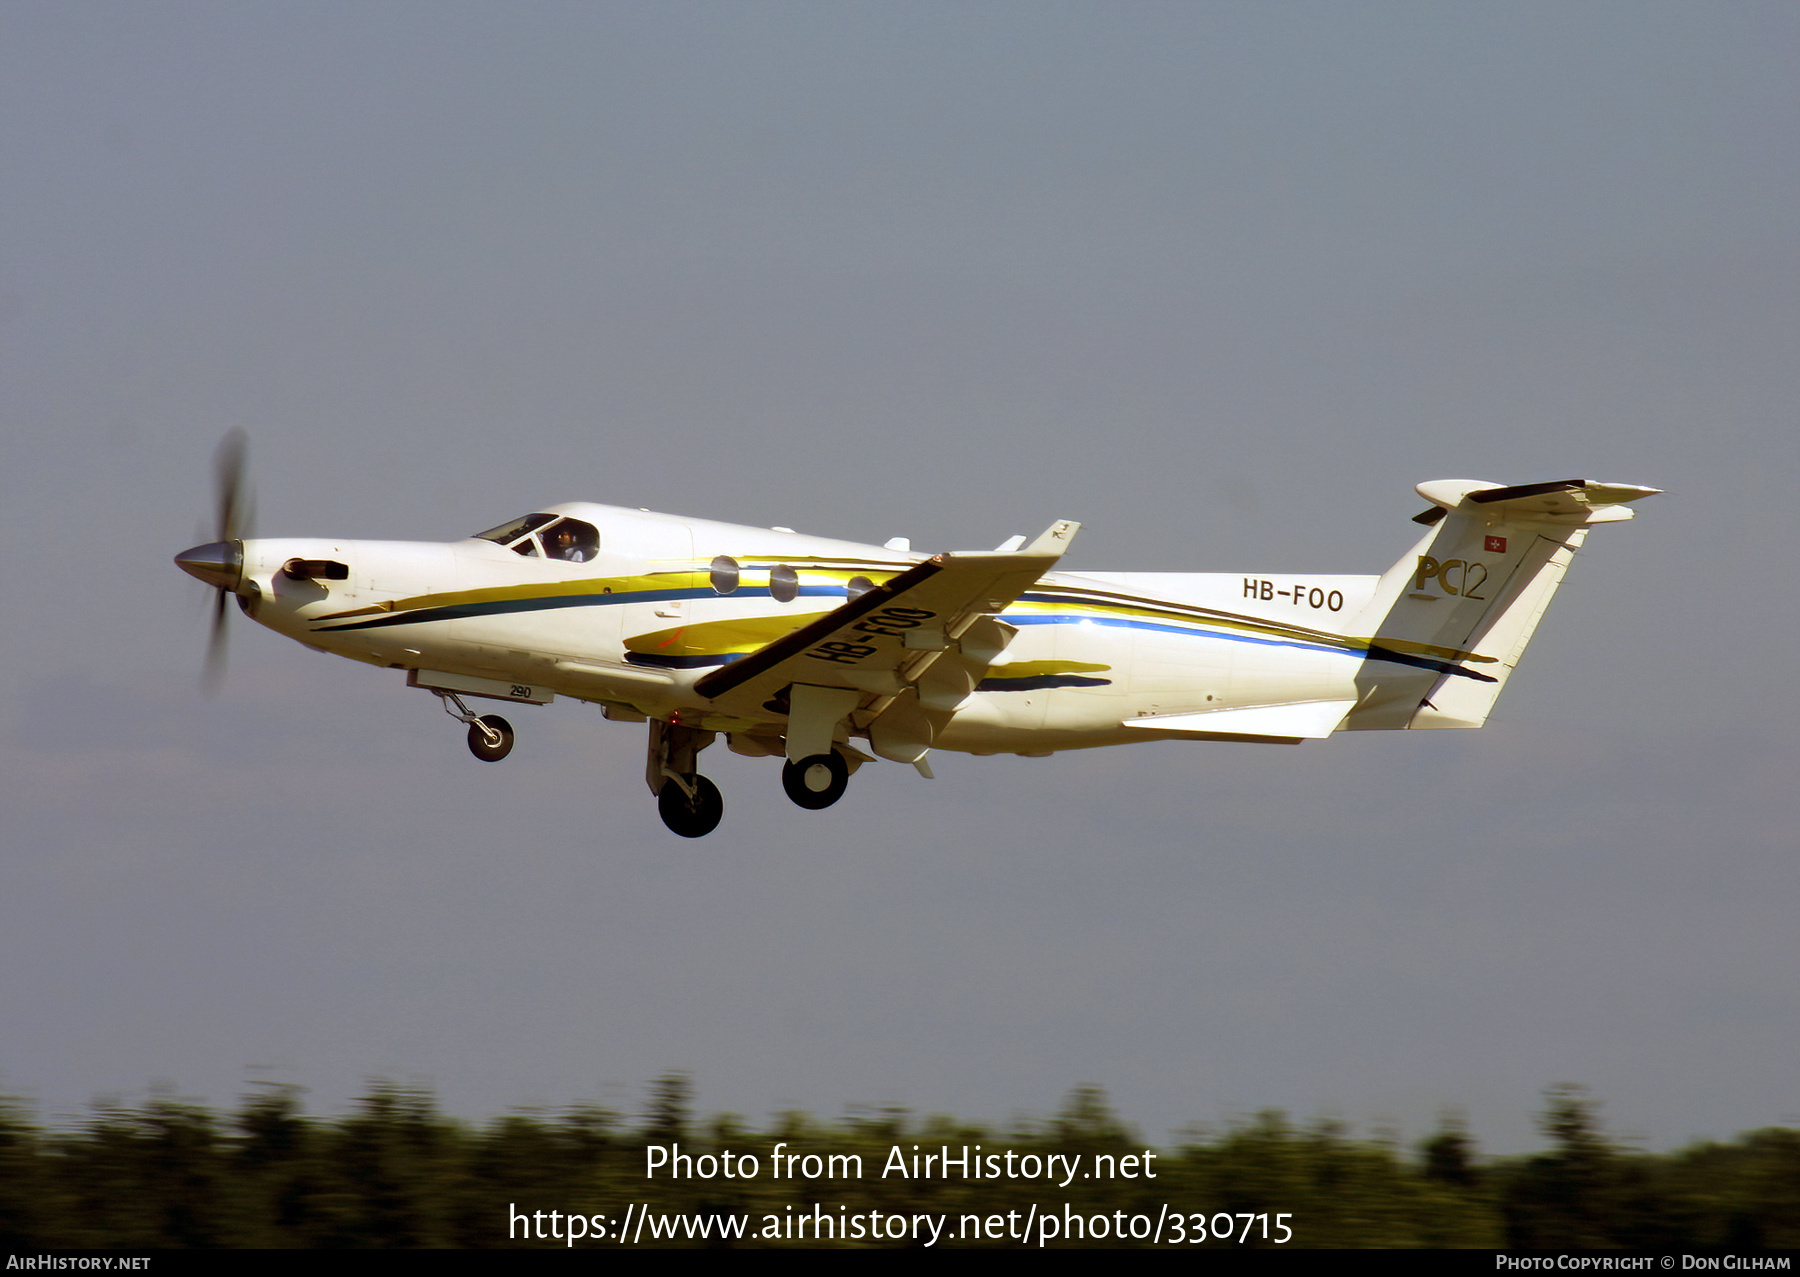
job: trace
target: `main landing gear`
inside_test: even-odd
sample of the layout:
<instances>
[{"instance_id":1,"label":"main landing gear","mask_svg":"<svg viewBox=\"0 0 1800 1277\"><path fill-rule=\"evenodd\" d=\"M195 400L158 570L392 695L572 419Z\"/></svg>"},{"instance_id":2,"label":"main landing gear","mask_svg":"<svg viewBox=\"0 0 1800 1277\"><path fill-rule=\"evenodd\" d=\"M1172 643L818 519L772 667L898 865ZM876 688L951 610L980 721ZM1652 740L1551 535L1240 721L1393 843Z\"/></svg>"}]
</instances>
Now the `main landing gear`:
<instances>
[{"instance_id":1,"label":"main landing gear","mask_svg":"<svg viewBox=\"0 0 1800 1277\"><path fill-rule=\"evenodd\" d=\"M661 819L672 832L687 838L698 838L712 832L721 821L723 812L722 796L714 783L704 776L695 774L686 778L672 777L666 780L658 795L658 808Z\"/></svg>"},{"instance_id":2,"label":"main landing gear","mask_svg":"<svg viewBox=\"0 0 1800 1277\"><path fill-rule=\"evenodd\" d=\"M515 740L515 733L506 719L497 715L476 716L454 692L433 689L442 701L446 714L468 725L468 745L473 755L481 761L496 762L505 758L512 750Z\"/></svg>"},{"instance_id":3,"label":"main landing gear","mask_svg":"<svg viewBox=\"0 0 1800 1277\"><path fill-rule=\"evenodd\" d=\"M646 781L657 798L659 815L669 830L682 837L697 838L714 831L723 815L723 799L714 783L697 772L697 755L717 737L715 732L654 719L650 721ZM827 740L827 749L783 764L782 784L789 798L801 808L820 810L835 804L845 794L851 772L868 757ZM761 738L734 738L733 750L742 754L781 754L781 743Z\"/></svg>"},{"instance_id":4,"label":"main landing gear","mask_svg":"<svg viewBox=\"0 0 1800 1277\"><path fill-rule=\"evenodd\" d=\"M650 723L646 781L657 797L659 814L665 825L680 837L699 838L713 831L722 820L723 799L715 784L697 773L697 754L714 740L717 733L653 719Z\"/></svg>"},{"instance_id":5,"label":"main landing gear","mask_svg":"<svg viewBox=\"0 0 1800 1277\"><path fill-rule=\"evenodd\" d=\"M716 784L698 772L697 754L711 744L718 733L652 718L650 722L650 752L643 778L657 798L657 813L672 832L686 838L707 838L726 812ZM793 801L811 811L820 811L838 801L850 785L851 758L834 749L781 765L781 786Z\"/></svg>"},{"instance_id":6,"label":"main landing gear","mask_svg":"<svg viewBox=\"0 0 1800 1277\"><path fill-rule=\"evenodd\" d=\"M810 756L797 761L784 763L782 775L783 788L791 800L802 808L817 810L829 807L841 798L847 789L850 770L843 756L834 751Z\"/></svg>"}]
</instances>

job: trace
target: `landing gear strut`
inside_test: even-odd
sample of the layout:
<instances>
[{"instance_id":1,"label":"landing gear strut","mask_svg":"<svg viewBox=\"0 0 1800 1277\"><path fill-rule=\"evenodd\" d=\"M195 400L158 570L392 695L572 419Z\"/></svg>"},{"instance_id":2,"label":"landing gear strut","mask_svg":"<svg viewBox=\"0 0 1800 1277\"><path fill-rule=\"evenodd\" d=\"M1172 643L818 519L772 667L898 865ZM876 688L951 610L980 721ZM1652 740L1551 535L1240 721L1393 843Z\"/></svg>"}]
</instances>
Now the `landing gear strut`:
<instances>
[{"instance_id":1,"label":"landing gear strut","mask_svg":"<svg viewBox=\"0 0 1800 1277\"><path fill-rule=\"evenodd\" d=\"M505 758L514 747L515 733L506 719L497 715L476 716L454 692L433 689L440 698L447 714L468 726L468 744L473 756L483 761L495 762Z\"/></svg>"},{"instance_id":2,"label":"landing gear strut","mask_svg":"<svg viewBox=\"0 0 1800 1277\"><path fill-rule=\"evenodd\" d=\"M843 757L834 750L783 764L782 783L785 791L792 801L803 808L817 810L831 806L846 792L850 770Z\"/></svg>"},{"instance_id":3,"label":"landing gear strut","mask_svg":"<svg viewBox=\"0 0 1800 1277\"><path fill-rule=\"evenodd\" d=\"M667 827L679 836L697 839L713 831L721 821L723 809L722 796L714 783L697 773L697 754L715 739L714 732L654 719L650 720L646 779L651 791L657 795L659 815Z\"/></svg>"}]
</instances>

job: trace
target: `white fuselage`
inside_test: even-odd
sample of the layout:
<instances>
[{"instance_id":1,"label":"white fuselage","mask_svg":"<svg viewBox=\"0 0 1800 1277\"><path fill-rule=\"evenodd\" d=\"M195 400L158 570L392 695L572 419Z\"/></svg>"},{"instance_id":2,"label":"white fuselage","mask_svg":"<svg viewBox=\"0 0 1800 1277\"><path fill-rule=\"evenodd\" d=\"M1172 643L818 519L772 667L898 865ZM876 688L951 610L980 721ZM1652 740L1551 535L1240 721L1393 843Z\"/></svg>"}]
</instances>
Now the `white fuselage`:
<instances>
[{"instance_id":1,"label":"white fuselage","mask_svg":"<svg viewBox=\"0 0 1800 1277\"><path fill-rule=\"evenodd\" d=\"M546 508L598 527L600 546L584 563L522 554L487 539L444 543L263 539L243 542L245 608L258 622L312 647L382 666L525 684L608 706L609 716L676 720L692 727L751 735L779 733L780 723L719 716L693 686L701 676L843 605L863 582L883 583L927 556L804 535L576 503ZM1037 753L1169 736L1213 737L1197 716L1292 704L1348 707L1369 694L1363 648L1344 637L1377 585L1376 576L1050 573L999 614L1017 633L932 742L935 748L981 753ZM283 569L295 560L342 564L343 578L295 576ZM1324 730L1262 732L1268 739L1326 734ZM1257 736L1240 726L1216 733L1224 737Z\"/></svg>"}]
</instances>

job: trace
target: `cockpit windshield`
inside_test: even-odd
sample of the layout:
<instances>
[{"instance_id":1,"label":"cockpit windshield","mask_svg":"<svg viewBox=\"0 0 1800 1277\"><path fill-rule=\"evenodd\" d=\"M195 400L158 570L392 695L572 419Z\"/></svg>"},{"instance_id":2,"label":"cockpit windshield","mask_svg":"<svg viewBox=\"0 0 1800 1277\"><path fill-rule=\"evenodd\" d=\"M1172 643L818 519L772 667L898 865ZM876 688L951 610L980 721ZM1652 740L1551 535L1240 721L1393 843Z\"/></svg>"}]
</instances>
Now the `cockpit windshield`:
<instances>
[{"instance_id":1,"label":"cockpit windshield","mask_svg":"<svg viewBox=\"0 0 1800 1277\"><path fill-rule=\"evenodd\" d=\"M550 558L573 562L591 561L599 551L599 535L596 528L581 520L544 513L534 513L475 535L476 539L485 539L505 546L521 556Z\"/></svg>"}]
</instances>

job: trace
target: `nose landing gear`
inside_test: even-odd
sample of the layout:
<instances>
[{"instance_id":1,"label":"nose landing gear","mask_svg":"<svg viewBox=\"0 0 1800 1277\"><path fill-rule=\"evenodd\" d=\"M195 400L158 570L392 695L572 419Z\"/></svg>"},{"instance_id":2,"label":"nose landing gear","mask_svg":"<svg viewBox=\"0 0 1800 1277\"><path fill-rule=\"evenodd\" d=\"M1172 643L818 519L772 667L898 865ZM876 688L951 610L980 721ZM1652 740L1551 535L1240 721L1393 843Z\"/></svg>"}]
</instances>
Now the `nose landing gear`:
<instances>
[{"instance_id":1,"label":"nose landing gear","mask_svg":"<svg viewBox=\"0 0 1800 1277\"><path fill-rule=\"evenodd\" d=\"M446 714L468 725L468 745L473 755L481 761L495 762L505 758L512 750L515 740L515 733L506 719L497 715L476 716L454 692L432 689L441 698Z\"/></svg>"},{"instance_id":2,"label":"nose landing gear","mask_svg":"<svg viewBox=\"0 0 1800 1277\"><path fill-rule=\"evenodd\" d=\"M507 720L497 715L486 715L475 719L469 726L468 742L471 752L478 760L494 762L505 758L512 750L515 738L514 732Z\"/></svg>"}]
</instances>

